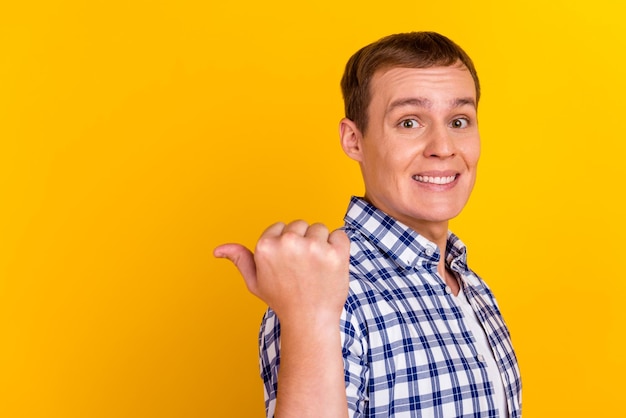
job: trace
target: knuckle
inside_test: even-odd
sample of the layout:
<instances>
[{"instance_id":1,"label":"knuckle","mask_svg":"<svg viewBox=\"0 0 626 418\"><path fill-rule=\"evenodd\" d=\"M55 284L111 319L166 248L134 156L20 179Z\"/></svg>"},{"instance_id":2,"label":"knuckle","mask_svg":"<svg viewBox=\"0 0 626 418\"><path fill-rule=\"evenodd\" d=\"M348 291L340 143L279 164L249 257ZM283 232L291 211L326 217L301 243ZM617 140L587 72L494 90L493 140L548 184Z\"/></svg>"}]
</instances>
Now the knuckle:
<instances>
[{"instance_id":1,"label":"knuckle","mask_svg":"<svg viewBox=\"0 0 626 418\"><path fill-rule=\"evenodd\" d=\"M301 237L299 234L294 231L289 230L291 231L285 231L282 236L282 241L286 242L287 243L294 243L298 241Z\"/></svg>"},{"instance_id":2,"label":"knuckle","mask_svg":"<svg viewBox=\"0 0 626 418\"><path fill-rule=\"evenodd\" d=\"M310 229L315 229L321 232L327 232L329 231L326 225L322 223L318 222L311 224Z\"/></svg>"},{"instance_id":3,"label":"knuckle","mask_svg":"<svg viewBox=\"0 0 626 418\"><path fill-rule=\"evenodd\" d=\"M256 245L256 248L255 253L258 254L268 253L271 252L274 246L274 241L275 240L270 237L261 237L258 241Z\"/></svg>"},{"instance_id":4,"label":"knuckle","mask_svg":"<svg viewBox=\"0 0 626 418\"><path fill-rule=\"evenodd\" d=\"M307 227L308 225L309 224L305 221L301 219L297 219L289 223L290 224L286 227Z\"/></svg>"}]
</instances>

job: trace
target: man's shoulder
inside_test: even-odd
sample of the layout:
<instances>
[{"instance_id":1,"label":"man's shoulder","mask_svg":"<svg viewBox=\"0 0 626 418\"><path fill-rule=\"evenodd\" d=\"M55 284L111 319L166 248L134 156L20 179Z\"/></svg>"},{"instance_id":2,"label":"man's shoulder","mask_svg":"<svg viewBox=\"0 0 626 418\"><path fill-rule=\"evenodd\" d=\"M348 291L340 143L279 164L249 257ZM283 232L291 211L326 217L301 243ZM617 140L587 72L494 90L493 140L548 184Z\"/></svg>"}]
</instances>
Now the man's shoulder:
<instances>
[{"instance_id":1,"label":"man's shoulder","mask_svg":"<svg viewBox=\"0 0 626 418\"><path fill-rule=\"evenodd\" d=\"M393 259L380 248L370 241L362 234L358 230L347 228L346 232L351 241L350 250L350 263L349 267L350 277L350 293L348 299L354 302L359 301L357 304L365 303L365 299L370 300L375 299L384 292L387 286L384 281L399 275L398 267L393 261Z\"/></svg>"},{"instance_id":2,"label":"man's shoulder","mask_svg":"<svg viewBox=\"0 0 626 418\"><path fill-rule=\"evenodd\" d=\"M347 227L344 230L350 240L350 272L356 274L363 274L381 267L381 265L387 257L381 249L369 240L358 229Z\"/></svg>"}]
</instances>

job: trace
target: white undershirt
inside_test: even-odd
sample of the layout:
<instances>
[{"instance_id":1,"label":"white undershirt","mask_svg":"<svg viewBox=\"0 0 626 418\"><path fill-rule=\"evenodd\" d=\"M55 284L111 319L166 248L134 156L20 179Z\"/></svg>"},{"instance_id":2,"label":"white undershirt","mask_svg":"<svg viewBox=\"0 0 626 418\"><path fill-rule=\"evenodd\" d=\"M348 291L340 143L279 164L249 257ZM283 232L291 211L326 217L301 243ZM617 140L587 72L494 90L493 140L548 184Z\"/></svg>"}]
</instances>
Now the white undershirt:
<instances>
[{"instance_id":1,"label":"white undershirt","mask_svg":"<svg viewBox=\"0 0 626 418\"><path fill-rule=\"evenodd\" d=\"M452 296L464 315L464 324L472 334L476 340L476 346L480 360L486 362L488 378L493 383L496 406L499 411L499 417L503 418L508 417L508 410L503 381L496 363L495 358L487 339L486 333L479 322L477 317L466 296L461 288L457 296Z\"/></svg>"}]
</instances>

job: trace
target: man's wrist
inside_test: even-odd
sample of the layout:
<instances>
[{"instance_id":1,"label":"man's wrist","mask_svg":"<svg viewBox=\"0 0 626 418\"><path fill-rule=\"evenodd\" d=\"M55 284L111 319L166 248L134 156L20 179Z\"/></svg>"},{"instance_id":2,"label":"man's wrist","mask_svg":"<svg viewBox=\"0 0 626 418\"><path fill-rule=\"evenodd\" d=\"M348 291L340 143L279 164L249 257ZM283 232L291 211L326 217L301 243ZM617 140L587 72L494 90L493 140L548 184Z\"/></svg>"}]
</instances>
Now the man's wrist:
<instances>
[{"instance_id":1,"label":"man's wrist","mask_svg":"<svg viewBox=\"0 0 626 418\"><path fill-rule=\"evenodd\" d=\"M324 311L318 310L313 312L306 312L288 313L279 317L279 321L281 326L281 334L290 333L306 335L307 334L318 335L327 331L337 332L340 321L341 312L329 311Z\"/></svg>"}]
</instances>

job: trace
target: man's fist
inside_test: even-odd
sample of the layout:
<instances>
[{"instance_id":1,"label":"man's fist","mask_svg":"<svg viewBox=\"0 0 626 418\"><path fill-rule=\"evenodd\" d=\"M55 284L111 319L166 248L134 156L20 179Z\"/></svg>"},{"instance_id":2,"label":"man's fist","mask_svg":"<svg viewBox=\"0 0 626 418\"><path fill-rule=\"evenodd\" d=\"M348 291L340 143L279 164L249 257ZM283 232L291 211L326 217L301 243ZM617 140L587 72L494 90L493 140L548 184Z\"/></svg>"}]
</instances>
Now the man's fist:
<instances>
[{"instance_id":1,"label":"man's fist","mask_svg":"<svg viewBox=\"0 0 626 418\"><path fill-rule=\"evenodd\" d=\"M249 291L267 303L276 313L282 322L289 321L310 320L312 316L318 317L327 315L339 317L347 296L349 277L349 253L350 243L345 233L339 229L330 233L324 225L318 223L310 225L300 220L288 224L278 223L267 228L258 241L254 255L250 250L239 244L224 244L214 250L214 256L231 260L237 267L245 281Z\"/></svg>"}]
</instances>

